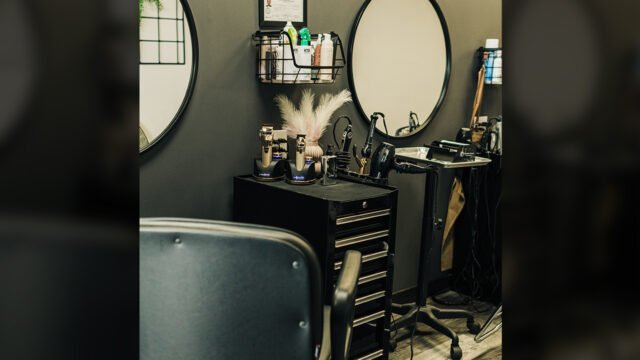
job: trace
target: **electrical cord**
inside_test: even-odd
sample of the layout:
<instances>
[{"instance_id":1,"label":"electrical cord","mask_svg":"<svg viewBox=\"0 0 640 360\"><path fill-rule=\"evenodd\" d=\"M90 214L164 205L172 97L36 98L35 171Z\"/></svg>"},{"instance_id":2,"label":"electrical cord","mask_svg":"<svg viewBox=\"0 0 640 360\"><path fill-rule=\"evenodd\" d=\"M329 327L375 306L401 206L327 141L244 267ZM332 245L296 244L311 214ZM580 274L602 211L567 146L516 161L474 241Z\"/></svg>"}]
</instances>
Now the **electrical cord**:
<instances>
[{"instance_id":1,"label":"electrical cord","mask_svg":"<svg viewBox=\"0 0 640 360\"><path fill-rule=\"evenodd\" d=\"M396 337L398 332L398 329L395 327L396 323L395 316L394 318L393 312L390 312L391 318L392 320L391 327L396 330L394 332L391 336L391 341L395 340Z\"/></svg>"},{"instance_id":2,"label":"electrical cord","mask_svg":"<svg viewBox=\"0 0 640 360\"><path fill-rule=\"evenodd\" d=\"M461 286L458 284L469 284L470 288L469 290L471 297L477 296L478 287L476 275L476 264L479 264L475 252L476 230L473 225L477 216L477 209L478 203L477 198L476 181L475 172L472 168L467 175L466 188L470 191L466 201L470 208L472 203L476 203L476 205L473 209L473 211L465 211L467 219L471 225L470 234L470 256L466 257L464 265L454 281L456 287Z\"/></svg>"},{"instance_id":3,"label":"electrical cord","mask_svg":"<svg viewBox=\"0 0 640 360\"><path fill-rule=\"evenodd\" d=\"M388 142L390 139L390 137L388 131L386 121L386 119L384 115L385 114L379 113L382 117L383 123L385 130L386 135Z\"/></svg>"},{"instance_id":4,"label":"electrical cord","mask_svg":"<svg viewBox=\"0 0 640 360\"><path fill-rule=\"evenodd\" d=\"M352 125L352 121L349 116L345 115L342 115L336 119L333 125L333 138L337 148L339 149L341 145L338 143L335 132L335 128L336 128L340 120L345 119L348 121L349 125Z\"/></svg>"},{"instance_id":5,"label":"electrical cord","mask_svg":"<svg viewBox=\"0 0 640 360\"><path fill-rule=\"evenodd\" d=\"M495 222L492 226L491 218L496 219L496 212L491 212L489 205L488 177L488 170L485 173L484 185L485 195L485 206L487 214L487 227L489 240L492 248L491 255L492 274L493 280L494 285L489 295L492 297L498 288L499 284L499 277L497 269L496 260L496 243Z\"/></svg>"}]
</instances>

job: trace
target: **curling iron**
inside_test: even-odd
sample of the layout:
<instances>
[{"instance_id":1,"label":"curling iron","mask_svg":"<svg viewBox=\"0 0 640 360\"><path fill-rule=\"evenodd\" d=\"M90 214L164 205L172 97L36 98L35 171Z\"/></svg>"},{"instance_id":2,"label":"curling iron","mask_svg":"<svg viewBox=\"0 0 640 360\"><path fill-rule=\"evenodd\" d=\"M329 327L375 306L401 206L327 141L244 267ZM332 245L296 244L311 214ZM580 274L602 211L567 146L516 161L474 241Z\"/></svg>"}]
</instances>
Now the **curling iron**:
<instances>
[{"instance_id":1,"label":"curling iron","mask_svg":"<svg viewBox=\"0 0 640 360\"><path fill-rule=\"evenodd\" d=\"M379 112L374 112L370 117L370 126L368 134L366 139L365 144L361 150L361 158L357 159L360 171L360 175L364 175L364 172L368 161L371 157L373 137L375 132L377 121L381 115L384 121L384 114Z\"/></svg>"},{"instance_id":2,"label":"curling iron","mask_svg":"<svg viewBox=\"0 0 640 360\"><path fill-rule=\"evenodd\" d=\"M342 136L341 148L340 151L344 152L348 152L349 150L353 135L352 129L352 125L348 124L345 129Z\"/></svg>"}]
</instances>

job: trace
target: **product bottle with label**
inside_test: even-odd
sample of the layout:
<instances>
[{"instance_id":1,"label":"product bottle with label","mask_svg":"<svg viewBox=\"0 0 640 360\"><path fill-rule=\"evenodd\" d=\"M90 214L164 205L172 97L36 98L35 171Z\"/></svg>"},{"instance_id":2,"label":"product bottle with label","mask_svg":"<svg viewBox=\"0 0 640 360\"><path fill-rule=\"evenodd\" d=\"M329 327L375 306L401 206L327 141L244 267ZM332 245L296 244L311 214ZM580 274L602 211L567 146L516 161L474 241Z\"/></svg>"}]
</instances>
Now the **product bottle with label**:
<instances>
[{"instance_id":1,"label":"product bottle with label","mask_svg":"<svg viewBox=\"0 0 640 360\"><path fill-rule=\"evenodd\" d=\"M325 33L323 37L321 48L321 56L320 62L321 66L333 66L333 56L334 44L330 34ZM332 81L332 69L321 69L320 74L320 80L324 82Z\"/></svg>"},{"instance_id":2,"label":"product bottle with label","mask_svg":"<svg viewBox=\"0 0 640 360\"><path fill-rule=\"evenodd\" d=\"M312 65L312 57L313 49L309 44L311 36L309 30L306 28L302 28L299 33L300 41L300 45L294 49L295 59L298 66L308 66ZM297 81L309 82L311 79L311 68L299 68Z\"/></svg>"},{"instance_id":3,"label":"product bottle with label","mask_svg":"<svg viewBox=\"0 0 640 360\"><path fill-rule=\"evenodd\" d=\"M320 66L321 64L321 52L322 38L322 34L319 34L318 37L317 41L312 42L313 52L313 62L312 62L314 66ZM313 69L312 74L312 80L318 80L319 76L319 70L317 69Z\"/></svg>"},{"instance_id":4,"label":"product bottle with label","mask_svg":"<svg viewBox=\"0 0 640 360\"><path fill-rule=\"evenodd\" d=\"M297 33L290 20L282 30L290 36L282 33L282 57L283 66L282 73L283 74L282 79L286 82L291 82L295 80L297 76L297 69L294 64L293 57L293 53L292 48L296 48Z\"/></svg>"},{"instance_id":5,"label":"product bottle with label","mask_svg":"<svg viewBox=\"0 0 640 360\"><path fill-rule=\"evenodd\" d=\"M260 80L265 80L267 76L267 54L269 50L270 44L270 39L266 36L262 36L260 42L260 54L258 68L258 72Z\"/></svg>"},{"instance_id":6,"label":"product bottle with label","mask_svg":"<svg viewBox=\"0 0 640 360\"><path fill-rule=\"evenodd\" d=\"M495 58L493 63L492 84L502 84L502 50L496 50L495 53Z\"/></svg>"}]
</instances>

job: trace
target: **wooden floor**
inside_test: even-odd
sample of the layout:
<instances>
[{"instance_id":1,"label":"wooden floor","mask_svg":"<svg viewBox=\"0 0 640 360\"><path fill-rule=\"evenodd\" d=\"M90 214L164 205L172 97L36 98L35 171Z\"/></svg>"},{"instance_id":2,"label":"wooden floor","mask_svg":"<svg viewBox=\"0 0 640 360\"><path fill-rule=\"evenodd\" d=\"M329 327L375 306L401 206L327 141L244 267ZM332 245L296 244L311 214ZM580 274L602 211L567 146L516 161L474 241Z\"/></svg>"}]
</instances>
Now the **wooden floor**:
<instances>
[{"instance_id":1,"label":"wooden floor","mask_svg":"<svg viewBox=\"0 0 640 360\"><path fill-rule=\"evenodd\" d=\"M502 329L497 331L479 343L474 342L474 335L468 332L465 319L440 320L458 334L459 339L459 343L463 353L462 360L479 359L485 360L494 359L502 359ZM417 329L426 331L429 334L423 335L414 334L413 343L413 360L450 359L450 348L451 340L447 337L437 332L426 325L420 324ZM395 352L390 353L389 360L407 360L411 358L410 344L410 340L406 339L398 343ZM490 314L490 310L483 313L479 313L475 320L482 326ZM407 330L400 330L397 334L401 334Z\"/></svg>"}]
</instances>

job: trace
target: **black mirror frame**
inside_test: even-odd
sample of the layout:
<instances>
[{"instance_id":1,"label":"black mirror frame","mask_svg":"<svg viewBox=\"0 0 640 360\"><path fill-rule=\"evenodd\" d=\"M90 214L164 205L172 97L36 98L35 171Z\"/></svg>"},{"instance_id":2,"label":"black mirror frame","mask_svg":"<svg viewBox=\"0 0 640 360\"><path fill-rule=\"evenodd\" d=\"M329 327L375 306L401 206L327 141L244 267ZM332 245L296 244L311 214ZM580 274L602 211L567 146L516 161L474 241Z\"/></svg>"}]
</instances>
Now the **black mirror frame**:
<instances>
[{"instance_id":1,"label":"black mirror frame","mask_svg":"<svg viewBox=\"0 0 640 360\"><path fill-rule=\"evenodd\" d=\"M446 55L446 63L445 76L440 96L433 110L424 123L420 125L419 129L407 135L401 136L396 136L393 134L387 134L383 132L376 127L375 131L379 134L392 139L404 139L421 133L431 122L434 119L441 107L446 95L449 83L451 70L451 46L448 28L443 12L435 0L424 0L430 2L436 12L441 24L445 41ZM350 34L348 54L348 74L349 84L353 97L354 102L359 112L363 119L368 125L370 121L359 100L356 89L353 76L353 62L352 60L354 44L358 26L363 15L372 0L365 0L355 20Z\"/></svg>"},{"instance_id":2,"label":"black mirror frame","mask_svg":"<svg viewBox=\"0 0 640 360\"><path fill-rule=\"evenodd\" d=\"M146 152L164 138L169 131L174 127L178 120L183 114L189 103L195 86L197 76L199 59L198 38L195 23L192 12L187 0L180 0L180 3L184 11L191 38L192 54L192 65L189 82L186 93L180 106L174 117L165 129L152 141L142 149L138 149L140 155Z\"/></svg>"}]
</instances>

